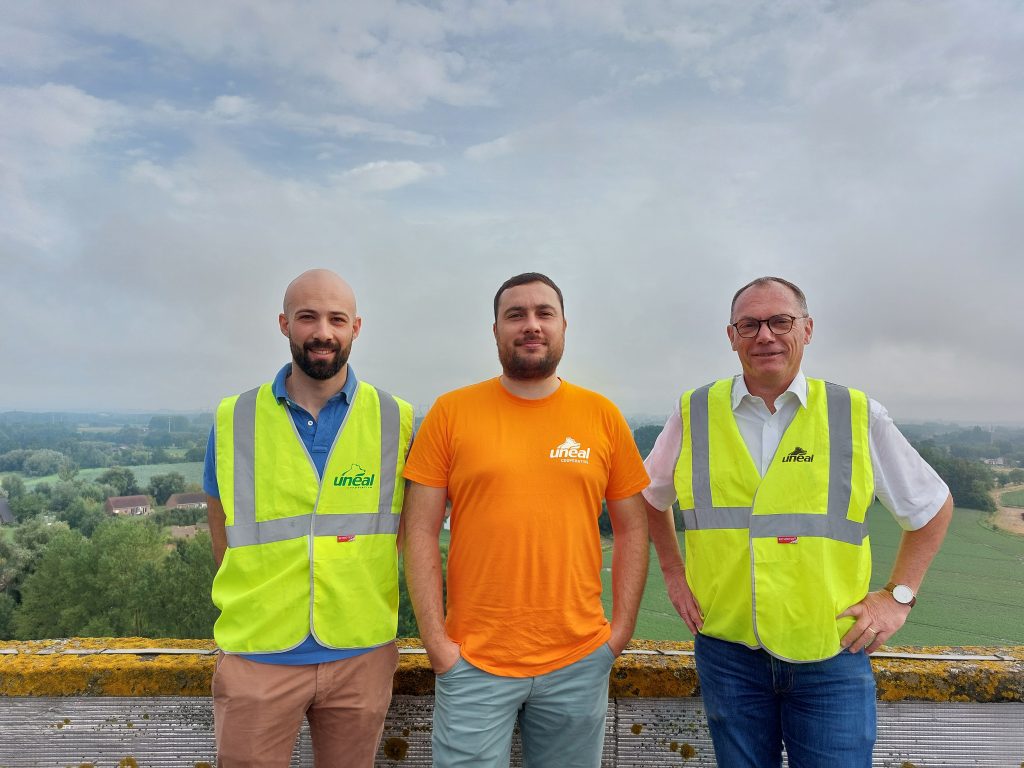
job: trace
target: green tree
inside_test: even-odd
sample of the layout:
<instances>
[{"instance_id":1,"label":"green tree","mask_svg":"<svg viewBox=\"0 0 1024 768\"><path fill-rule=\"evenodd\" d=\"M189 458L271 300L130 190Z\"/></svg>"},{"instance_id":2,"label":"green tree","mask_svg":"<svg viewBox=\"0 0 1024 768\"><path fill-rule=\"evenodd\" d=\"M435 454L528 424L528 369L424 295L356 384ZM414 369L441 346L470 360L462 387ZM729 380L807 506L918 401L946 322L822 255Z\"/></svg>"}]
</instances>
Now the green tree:
<instances>
[{"instance_id":1,"label":"green tree","mask_svg":"<svg viewBox=\"0 0 1024 768\"><path fill-rule=\"evenodd\" d=\"M0 640L10 640L14 638L14 633L13 618L16 605L14 598L5 593L0 593Z\"/></svg>"},{"instance_id":2,"label":"green tree","mask_svg":"<svg viewBox=\"0 0 1024 768\"><path fill-rule=\"evenodd\" d=\"M146 636L154 634L150 621L153 596L158 593L160 565L165 553L164 547L165 539L160 529L148 521L109 520L97 527L91 539L95 565L95 589L102 602L82 631L83 635Z\"/></svg>"},{"instance_id":3,"label":"green tree","mask_svg":"<svg viewBox=\"0 0 1024 768\"><path fill-rule=\"evenodd\" d=\"M29 476L37 477L56 474L65 460L65 457L60 452L50 449L41 449L33 452L31 456L25 460L23 467L24 473Z\"/></svg>"},{"instance_id":4,"label":"green tree","mask_svg":"<svg viewBox=\"0 0 1024 768\"><path fill-rule=\"evenodd\" d=\"M161 636L181 638L213 638L213 628L218 612L211 599L211 590L213 578L217 570L213 560L210 536L202 531L191 540L179 540L163 562L158 598L150 604L159 612L152 622L159 626Z\"/></svg>"},{"instance_id":5,"label":"green tree","mask_svg":"<svg viewBox=\"0 0 1024 768\"><path fill-rule=\"evenodd\" d=\"M61 517L70 527L79 531L87 537L91 537L96 528L108 518L102 504L96 501L82 497L78 497L61 513Z\"/></svg>"},{"instance_id":6,"label":"green tree","mask_svg":"<svg viewBox=\"0 0 1024 768\"><path fill-rule=\"evenodd\" d=\"M23 522L39 516L45 510L48 497L46 494L40 493L39 490L9 499L10 507L13 515L19 522Z\"/></svg>"},{"instance_id":7,"label":"green tree","mask_svg":"<svg viewBox=\"0 0 1024 768\"><path fill-rule=\"evenodd\" d=\"M27 555L24 549L11 540L0 538L0 593L12 593L17 591L16 585L23 570Z\"/></svg>"},{"instance_id":8,"label":"green tree","mask_svg":"<svg viewBox=\"0 0 1024 768\"><path fill-rule=\"evenodd\" d=\"M65 456L57 472L58 478L63 481L67 482L72 480L77 474L79 470L79 465L69 457Z\"/></svg>"},{"instance_id":9,"label":"green tree","mask_svg":"<svg viewBox=\"0 0 1024 768\"><path fill-rule=\"evenodd\" d=\"M37 568L27 577L22 589L22 600L15 610L13 618L14 636L19 639L40 639L50 637L68 637L76 635L87 620L92 607L90 595L94 580L89 569L90 542L77 532L65 529L49 542Z\"/></svg>"},{"instance_id":10,"label":"green tree","mask_svg":"<svg viewBox=\"0 0 1024 768\"><path fill-rule=\"evenodd\" d=\"M944 455L941 449L925 444L918 446L920 454L935 470L946 483L957 506L986 511L994 511L996 507L989 490L994 487L993 473L986 464L953 455ZM973 437L976 433L972 430L968 437Z\"/></svg>"},{"instance_id":11,"label":"green tree","mask_svg":"<svg viewBox=\"0 0 1024 768\"><path fill-rule=\"evenodd\" d=\"M24 482L18 475L6 475L0 484L5 492L9 500L13 500L19 498L24 495L26 491Z\"/></svg>"},{"instance_id":12,"label":"green tree","mask_svg":"<svg viewBox=\"0 0 1024 768\"><path fill-rule=\"evenodd\" d=\"M76 636L143 636L156 634L153 622L153 596L159 594L159 575L164 552L164 539L159 529L147 521L109 520L97 527L91 540L74 531L65 530L53 537L47 546L36 569L24 582L21 602L14 614L15 635L22 639Z\"/></svg>"},{"instance_id":13,"label":"green tree","mask_svg":"<svg viewBox=\"0 0 1024 768\"><path fill-rule=\"evenodd\" d=\"M186 462L200 462L204 461L206 450L206 444L201 445L193 445L186 450L184 458Z\"/></svg>"},{"instance_id":14,"label":"green tree","mask_svg":"<svg viewBox=\"0 0 1024 768\"><path fill-rule=\"evenodd\" d=\"M172 494L184 492L186 485L186 481L183 475L177 472L172 472L162 475L155 475L151 478L148 490L149 494L155 497L157 505L163 505Z\"/></svg>"},{"instance_id":15,"label":"green tree","mask_svg":"<svg viewBox=\"0 0 1024 768\"><path fill-rule=\"evenodd\" d=\"M134 473L128 467L116 466L107 470L97 478L97 482L103 484L110 486L118 496L125 496L138 494L139 490Z\"/></svg>"},{"instance_id":16,"label":"green tree","mask_svg":"<svg viewBox=\"0 0 1024 768\"><path fill-rule=\"evenodd\" d=\"M15 528L12 539L14 545L21 551L21 568L22 572L17 584L23 582L26 577L35 571L51 541L56 537L69 531L68 525L63 522L48 522L39 518L35 518L22 523Z\"/></svg>"},{"instance_id":17,"label":"green tree","mask_svg":"<svg viewBox=\"0 0 1024 768\"><path fill-rule=\"evenodd\" d=\"M663 426L657 425L647 425L636 428L633 433L634 440L641 455L645 457L649 454L657 438L661 432Z\"/></svg>"}]
</instances>

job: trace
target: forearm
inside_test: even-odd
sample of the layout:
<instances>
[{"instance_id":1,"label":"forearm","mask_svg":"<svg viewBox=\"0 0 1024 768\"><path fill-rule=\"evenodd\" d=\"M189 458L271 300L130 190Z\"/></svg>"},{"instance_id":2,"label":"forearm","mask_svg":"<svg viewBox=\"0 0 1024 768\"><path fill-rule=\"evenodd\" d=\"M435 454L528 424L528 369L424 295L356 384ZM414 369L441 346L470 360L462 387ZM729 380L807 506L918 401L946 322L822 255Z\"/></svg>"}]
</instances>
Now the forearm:
<instances>
[{"instance_id":1,"label":"forearm","mask_svg":"<svg viewBox=\"0 0 1024 768\"><path fill-rule=\"evenodd\" d=\"M916 593L920 587L926 573L944 538L953 513L953 500L948 496L939 511L926 525L915 531L905 531L901 538L899 547L889 579L897 584L906 584Z\"/></svg>"},{"instance_id":2,"label":"forearm","mask_svg":"<svg viewBox=\"0 0 1024 768\"><path fill-rule=\"evenodd\" d=\"M649 548L646 516L639 494L628 499L609 503L609 515L612 521L614 535L612 561L612 592L613 596L612 617L613 650L621 651L633 634L647 576Z\"/></svg>"},{"instance_id":3,"label":"forearm","mask_svg":"<svg viewBox=\"0 0 1024 768\"><path fill-rule=\"evenodd\" d=\"M214 497L207 495L207 514L214 561L219 570L227 547L226 526L226 516L221 501Z\"/></svg>"},{"instance_id":4,"label":"forearm","mask_svg":"<svg viewBox=\"0 0 1024 768\"><path fill-rule=\"evenodd\" d=\"M429 652L448 639L444 627L443 580L439 542L440 528L443 523L446 495L446 489L438 489L411 483L408 488L403 509L404 557L406 582L424 646Z\"/></svg>"},{"instance_id":5,"label":"forearm","mask_svg":"<svg viewBox=\"0 0 1024 768\"><path fill-rule=\"evenodd\" d=\"M672 509L664 510L657 510L644 498L643 503L646 513L650 539L654 546L662 572L666 577L682 573L684 569L684 564L679 545Z\"/></svg>"},{"instance_id":6,"label":"forearm","mask_svg":"<svg viewBox=\"0 0 1024 768\"><path fill-rule=\"evenodd\" d=\"M424 647L429 651L445 638L443 596L443 578L438 539L421 530L407 528L405 534L404 553L406 582Z\"/></svg>"}]
</instances>

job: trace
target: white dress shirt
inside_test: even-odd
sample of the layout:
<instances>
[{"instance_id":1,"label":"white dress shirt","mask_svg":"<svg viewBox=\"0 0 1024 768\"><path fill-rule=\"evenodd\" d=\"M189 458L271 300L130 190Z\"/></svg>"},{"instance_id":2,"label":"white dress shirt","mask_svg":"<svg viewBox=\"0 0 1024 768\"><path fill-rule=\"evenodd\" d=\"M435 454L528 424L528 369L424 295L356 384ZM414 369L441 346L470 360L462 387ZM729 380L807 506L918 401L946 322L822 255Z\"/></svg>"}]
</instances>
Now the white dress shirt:
<instances>
[{"instance_id":1,"label":"white dress shirt","mask_svg":"<svg viewBox=\"0 0 1024 768\"><path fill-rule=\"evenodd\" d=\"M942 506L949 493L947 485L922 458L895 426L886 409L869 397L869 448L873 467L876 496L893 515L904 530L917 530L930 521ZM799 409L807 405L807 380L801 370L791 384L775 401L775 413L771 413L762 398L750 394L741 375L734 377L732 389L732 409L741 435L762 477L769 467L783 435ZM681 447L682 426L678 400L645 463L652 484L643 492L648 502L657 509L667 510L677 499L673 478Z\"/></svg>"}]
</instances>

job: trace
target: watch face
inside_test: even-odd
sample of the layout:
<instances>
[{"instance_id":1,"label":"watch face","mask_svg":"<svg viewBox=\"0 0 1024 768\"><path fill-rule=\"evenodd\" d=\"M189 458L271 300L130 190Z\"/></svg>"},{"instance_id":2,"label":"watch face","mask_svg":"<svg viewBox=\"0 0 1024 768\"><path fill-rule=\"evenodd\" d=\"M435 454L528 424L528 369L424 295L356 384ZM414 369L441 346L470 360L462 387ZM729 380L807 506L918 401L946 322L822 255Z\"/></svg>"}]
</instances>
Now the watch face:
<instances>
[{"instance_id":1,"label":"watch face","mask_svg":"<svg viewBox=\"0 0 1024 768\"><path fill-rule=\"evenodd\" d=\"M905 585L897 585L892 589L892 594L896 601L905 605L910 603L914 599L914 595L911 589Z\"/></svg>"}]
</instances>

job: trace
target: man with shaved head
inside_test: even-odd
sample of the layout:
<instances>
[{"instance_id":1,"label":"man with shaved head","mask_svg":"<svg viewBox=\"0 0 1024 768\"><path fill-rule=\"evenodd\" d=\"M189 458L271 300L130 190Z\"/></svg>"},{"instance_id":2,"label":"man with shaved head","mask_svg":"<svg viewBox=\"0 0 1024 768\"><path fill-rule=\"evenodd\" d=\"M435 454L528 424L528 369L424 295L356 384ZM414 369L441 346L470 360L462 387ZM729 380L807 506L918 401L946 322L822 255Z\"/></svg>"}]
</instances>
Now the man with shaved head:
<instances>
[{"instance_id":1,"label":"man with shaved head","mask_svg":"<svg viewBox=\"0 0 1024 768\"><path fill-rule=\"evenodd\" d=\"M217 573L213 585L213 599L221 612L213 631L221 652L212 684L218 766L288 767L303 717L309 722L316 766L367 768L373 765L391 695L392 678L397 665L397 532L404 495L403 468L412 437L413 417L411 405L358 379L347 361L362 325L352 288L334 272L318 269L304 272L287 286L279 331L288 338L292 358L271 382L220 402L207 453L204 480Z\"/></svg>"},{"instance_id":2,"label":"man with shaved head","mask_svg":"<svg viewBox=\"0 0 1024 768\"><path fill-rule=\"evenodd\" d=\"M787 280L766 275L743 286L734 295L726 332L743 372L684 393L646 461L652 484L644 492L651 533L672 602L694 636L696 665L718 764L732 768L781 768L783 745L790 765L805 768L870 768L875 737L875 685L868 656L903 626L954 509L947 486L906 441L882 406L857 390L805 376L800 365L814 326L803 290ZM869 592L871 565L866 512L876 496L905 530L886 587ZM685 531L685 567L673 523L672 504L678 500Z\"/></svg>"}]
</instances>

